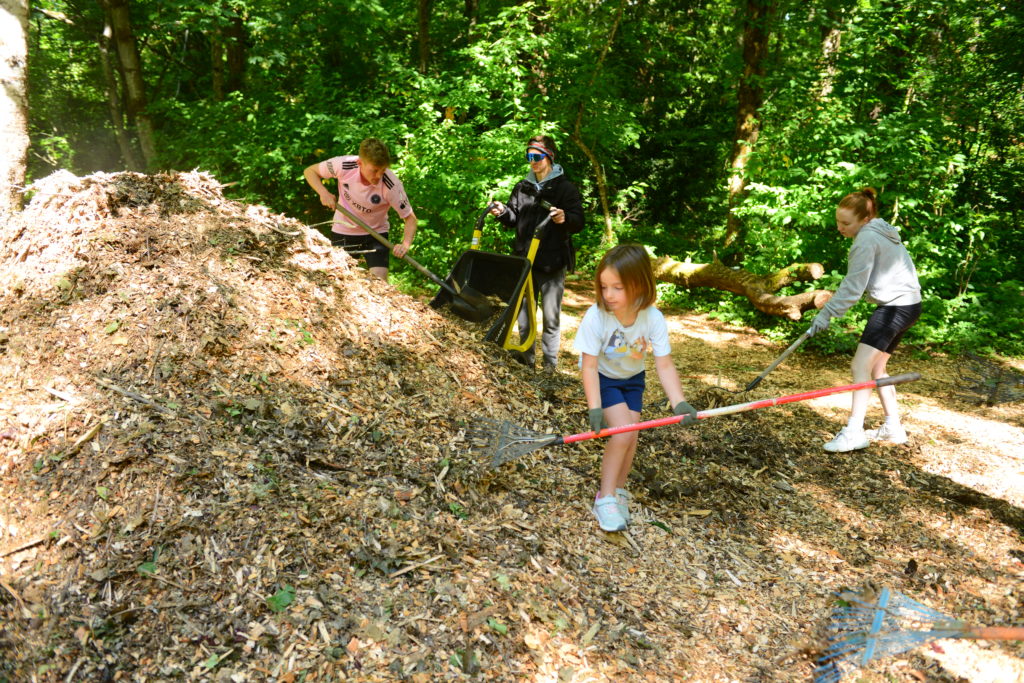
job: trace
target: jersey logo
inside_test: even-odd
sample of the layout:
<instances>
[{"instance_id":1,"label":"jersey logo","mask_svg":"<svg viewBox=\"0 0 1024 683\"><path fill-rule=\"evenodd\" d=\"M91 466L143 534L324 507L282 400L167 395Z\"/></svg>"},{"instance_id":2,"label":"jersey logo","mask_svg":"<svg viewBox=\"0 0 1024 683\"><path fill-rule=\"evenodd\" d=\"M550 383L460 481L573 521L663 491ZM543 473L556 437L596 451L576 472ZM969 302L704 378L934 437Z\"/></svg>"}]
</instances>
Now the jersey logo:
<instances>
[{"instance_id":1,"label":"jersey logo","mask_svg":"<svg viewBox=\"0 0 1024 683\"><path fill-rule=\"evenodd\" d=\"M380 204L381 200L380 196L376 194L375 194L370 197L370 199L371 203L375 205Z\"/></svg>"}]
</instances>

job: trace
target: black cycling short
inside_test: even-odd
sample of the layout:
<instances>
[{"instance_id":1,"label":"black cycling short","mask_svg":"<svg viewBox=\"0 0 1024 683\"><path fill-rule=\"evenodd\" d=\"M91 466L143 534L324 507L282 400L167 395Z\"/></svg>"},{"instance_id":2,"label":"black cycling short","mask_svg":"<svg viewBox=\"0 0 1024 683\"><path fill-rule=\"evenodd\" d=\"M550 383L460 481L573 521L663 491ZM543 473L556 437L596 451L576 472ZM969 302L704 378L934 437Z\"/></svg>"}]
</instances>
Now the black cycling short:
<instances>
[{"instance_id":1,"label":"black cycling short","mask_svg":"<svg viewBox=\"0 0 1024 683\"><path fill-rule=\"evenodd\" d=\"M348 235L331 232L330 239L333 245L342 247L349 252L366 252L364 253L351 253L352 258L357 258L364 257L368 268L380 267L389 268L389 249L369 234L357 235Z\"/></svg>"},{"instance_id":2,"label":"black cycling short","mask_svg":"<svg viewBox=\"0 0 1024 683\"><path fill-rule=\"evenodd\" d=\"M859 342L891 355L908 329L916 323L921 314L921 302L915 304L903 306L880 306L874 311L866 325Z\"/></svg>"}]
</instances>

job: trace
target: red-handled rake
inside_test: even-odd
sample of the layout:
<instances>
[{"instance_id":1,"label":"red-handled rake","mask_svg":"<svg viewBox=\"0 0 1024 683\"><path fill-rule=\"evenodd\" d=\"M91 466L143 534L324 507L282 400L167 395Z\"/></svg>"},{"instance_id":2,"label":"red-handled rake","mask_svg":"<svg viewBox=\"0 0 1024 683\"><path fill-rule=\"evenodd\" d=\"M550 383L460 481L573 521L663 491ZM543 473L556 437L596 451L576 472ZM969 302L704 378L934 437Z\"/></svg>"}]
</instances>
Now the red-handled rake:
<instances>
[{"instance_id":1,"label":"red-handled rake","mask_svg":"<svg viewBox=\"0 0 1024 683\"><path fill-rule=\"evenodd\" d=\"M828 649L820 658L814 672L814 683L837 683L844 675L866 665L873 660L898 654L939 639L950 638L1000 640L1024 640L1024 627L986 627L972 626L951 618L904 595L883 587L874 599L843 598L850 603L835 609L827 628Z\"/></svg>"},{"instance_id":2,"label":"red-handled rake","mask_svg":"<svg viewBox=\"0 0 1024 683\"><path fill-rule=\"evenodd\" d=\"M685 416L674 415L647 421L603 429L599 432L587 432L565 436L554 434L543 434L503 421L480 420L476 426L467 431L467 437L471 442L471 449L489 458L492 468L548 446L568 444L633 431L637 431L675 424L683 420ZM764 399L701 411L697 413L697 420L723 415L749 411L772 406L812 399L838 393L875 388L920 380L920 373L908 373L865 382L822 389L780 397Z\"/></svg>"}]
</instances>

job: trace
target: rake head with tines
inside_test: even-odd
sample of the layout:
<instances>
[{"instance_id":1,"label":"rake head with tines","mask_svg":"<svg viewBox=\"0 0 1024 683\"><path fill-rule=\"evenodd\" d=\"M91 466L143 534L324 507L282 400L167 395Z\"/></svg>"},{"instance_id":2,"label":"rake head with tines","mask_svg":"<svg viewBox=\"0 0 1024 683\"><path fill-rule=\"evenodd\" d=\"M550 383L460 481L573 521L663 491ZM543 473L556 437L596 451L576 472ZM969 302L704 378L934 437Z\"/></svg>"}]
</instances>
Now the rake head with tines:
<instances>
[{"instance_id":1,"label":"rake head with tines","mask_svg":"<svg viewBox=\"0 0 1024 683\"><path fill-rule=\"evenodd\" d=\"M466 437L472 450L485 456L490 460L490 466L494 468L547 446L562 443L562 437L554 434L543 434L514 424L508 421L498 421L482 419L467 431Z\"/></svg>"},{"instance_id":2,"label":"rake head with tines","mask_svg":"<svg viewBox=\"0 0 1024 683\"><path fill-rule=\"evenodd\" d=\"M950 638L1005 640L1024 640L1024 627L974 627L949 617L900 593L883 588L870 598L844 598L848 603L834 610L827 628L828 648L819 659L814 674L814 683L836 683L845 675L875 660L901 653L935 640Z\"/></svg>"}]
</instances>

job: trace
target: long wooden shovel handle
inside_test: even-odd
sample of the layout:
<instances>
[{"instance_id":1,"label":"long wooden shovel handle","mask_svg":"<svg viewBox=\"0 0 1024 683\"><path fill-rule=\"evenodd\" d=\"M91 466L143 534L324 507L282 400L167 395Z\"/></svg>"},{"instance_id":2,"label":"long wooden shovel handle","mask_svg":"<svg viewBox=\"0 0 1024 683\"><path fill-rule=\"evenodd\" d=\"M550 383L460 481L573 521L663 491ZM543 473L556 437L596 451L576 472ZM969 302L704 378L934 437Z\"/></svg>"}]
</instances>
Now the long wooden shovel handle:
<instances>
[{"instance_id":1,"label":"long wooden shovel handle","mask_svg":"<svg viewBox=\"0 0 1024 683\"><path fill-rule=\"evenodd\" d=\"M394 246L391 242L378 232L372 228L361 219L343 206L339 202L335 202L335 209L341 213L391 251L393 251ZM450 294L461 299L461 293L442 280L423 266L407 253L400 258L407 262L432 281Z\"/></svg>"},{"instance_id":2,"label":"long wooden shovel handle","mask_svg":"<svg viewBox=\"0 0 1024 683\"><path fill-rule=\"evenodd\" d=\"M711 417L748 411L821 397L838 393L869 389L915 381L921 378L920 373L906 373L899 375L858 383L816 390L774 398L770 398L701 411L697 413L697 419L706 419ZM680 423L686 415L674 415L647 421L603 429L599 432L587 432L561 437L555 443L567 444L597 438L602 438L625 432L637 431Z\"/></svg>"},{"instance_id":3,"label":"long wooden shovel handle","mask_svg":"<svg viewBox=\"0 0 1024 683\"><path fill-rule=\"evenodd\" d=\"M744 392L749 391L756 387L763 379L781 363L805 341L810 338L809 332L804 332L773 362L756 378L744 388Z\"/></svg>"}]
</instances>

